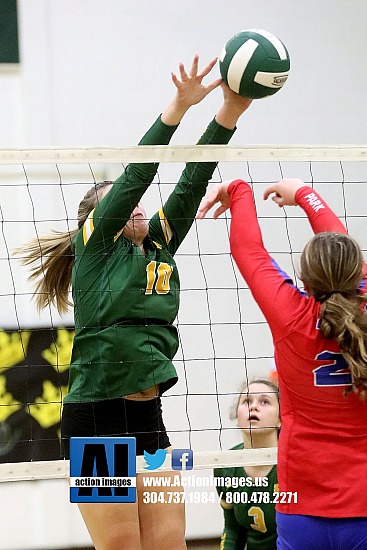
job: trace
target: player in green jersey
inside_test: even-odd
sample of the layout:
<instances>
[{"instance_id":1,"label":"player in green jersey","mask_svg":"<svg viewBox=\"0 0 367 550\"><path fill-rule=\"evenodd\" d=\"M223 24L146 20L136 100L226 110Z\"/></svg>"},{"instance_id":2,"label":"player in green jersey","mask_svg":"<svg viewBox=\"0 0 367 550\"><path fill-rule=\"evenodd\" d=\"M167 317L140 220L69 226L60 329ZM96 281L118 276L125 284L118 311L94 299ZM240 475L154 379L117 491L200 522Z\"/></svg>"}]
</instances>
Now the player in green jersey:
<instances>
[{"instance_id":1,"label":"player in green jersey","mask_svg":"<svg viewBox=\"0 0 367 550\"><path fill-rule=\"evenodd\" d=\"M278 493L276 465L272 466L253 466L218 468L214 470L214 474L217 479L217 491L221 498L221 504L224 514L224 527L221 543L220 550L254 550L276 550L275 493ZM243 436L243 442L232 449L277 447L278 433L280 425L279 410L279 396L277 386L268 380L258 379L241 388L240 395L231 417L236 419Z\"/></svg>"},{"instance_id":2,"label":"player in green jersey","mask_svg":"<svg viewBox=\"0 0 367 550\"><path fill-rule=\"evenodd\" d=\"M174 255L191 226L217 163L188 163L174 190L160 210L148 221L140 200L155 176L158 165L154 163L129 165L115 182L103 182L94 186L80 203L78 214L78 228L74 231L39 238L23 247L23 263L33 265L31 279L37 279L36 300L40 309L54 303L61 314L68 309L68 292L71 284L74 304L75 334L70 372L69 392L64 401L62 420L62 436L67 459L69 437L124 435L136 437L137 454L153 453L158 449L170 449L170 443L163 423L160 396L178 380L172 361L178 346L177 330L173 325L179 306L179 279ZM156 489L143 487L143 474L137 474L138 502L133 504L81 503L79 507L96 548L104 550L157 550L186 549L184 532L185 522L183 502L171 503L168 508L162 503L144 503L143 492ZM252 102L234 93L219 79L206 86L202 82L216 64L214 59L202 72L198 71L198 56L195 56L190 73L180 63L180 78L171 75L176 91L174 99L141 140L141 145L168 144L185 112L221 84L223 92L223 103L201 138L199 144L227 144L234 132L237 121ZM160 493L169 492L170 486L159 487ZM174 471L163 476L174 477Z\"/></svg>"}]
</instances>

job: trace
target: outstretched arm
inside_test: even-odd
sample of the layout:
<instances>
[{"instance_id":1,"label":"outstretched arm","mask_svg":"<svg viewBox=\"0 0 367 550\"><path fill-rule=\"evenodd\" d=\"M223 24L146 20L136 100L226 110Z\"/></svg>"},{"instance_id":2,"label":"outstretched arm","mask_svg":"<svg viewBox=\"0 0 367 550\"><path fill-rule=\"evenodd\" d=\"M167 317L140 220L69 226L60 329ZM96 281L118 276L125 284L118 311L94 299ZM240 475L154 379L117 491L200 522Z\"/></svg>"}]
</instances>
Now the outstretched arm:
<instances>
[{"instance_id":1,"label":"outstretched arm","mask_svg":"<svg viewBox=\"0 0 367 550\"><path fill-rule=\"evenodd\" d=\"M346 228L340 220L315 190L305 185L303 181L298 179L287 178L267 188L264 193L264 200L274 193L272 200L280 206L287 206L298 205L303 208L308 217L311 226L315 234L322 232L335 232L344 234L348 233ZM365 281L361 287L364 291L367 287L367 263L364 263L364 277Z\"/></svg>"},{"instance_id":2,"label":"outstretched arm","mask_svg":"<svg viewBox=\"0 0 367 550\"><path fill-rule=\"evenodd\" d=\"M292 329L292 320L296 318L303 299L305 299L286 274L282 272L264 247L251 187L244 181L239 179L220 184L214 187L202 203L197 217L202 219L215 204L220 204L214 214L215 218L230 207L231 212L230 245L232 255L241 273L268 322L275 341L284 336L286 330Z\"/></svg>"},{"instance_id":3,"label":"outstretched arm","mask_svg":"<svg viewBox=\"0 0 367 550\"><path fill-rule=\"evenodd\" d=\"M213 59L202 71L198 71L199 56L195 55L189 74L188 75L182 62L179 65L180 81L174 73L171 74L172 81L176 88L176 94L173 100L161 115L161 119L163 123L170 126L174 125L178 125L185 114L190 107L200 102L213 90L221 84L222 79L215 80L210 84L206 86L203 84L203 80L211 71L217 62L217 58Z\"/></svg>"},{"instance_id":4,"label":"outstretched arm","mask_svg":"<svg viewBox=\"0 0 367 550\"><path fill-rule=\"evenodd\" d=\"M216 162L202 162L200 163L188 163L185 168L177 185L163 207L151 220L151 234L159 238L160 225L164 228L165 244L173 255L188 232L195 218L198 208L207 188L208 182L212 176L217 164ZM227 144L234 133L237 121L250 105L252 100L244 98L233 92L222 82L223 102L216 116L211 122L197 144Z\"/></svg>"},{"instance_id":5,"label":"outstretched arm","mask_svg":"<svg viewBox=\"0 0 367 550\"><path fill-rule=\"evenodd\" d=\"M287 178L281 180L277 183L268 187L264 193L265 201L270 195L274 194L272 200L281 207L298 205L302 207L309 219L312 228L315 234L323 231L332 232L347 233L346 229L340 220L315 190L306 185L303 180L294 178Z\"/></svg>"},{"instance_id":6,"label":"outstretched arm","mask_svg":"<svg viewBox=\"0 0 367 550\"><path fill-rule=\"evenodd\" d=\"M130 163L122 174L115 182L111 189L99 203L87 221L88 227L88 233L98 247L98 241L102 248L113 245L113 238L124 226L129 219L131 214L155 176L159 163ZM179 123L190 107L200 102L213 90L220 85L222 79L217 79L207 86L202 83L203 78L210 73L217 60L213 60L198 74L198 56L195 55L193 62L188 75L182 63L179 65L181 81L176 75L172 74L172 80L176 88L175 96L163 113L158 118L141 140L139 145L163 145L168 144Z\"/></svg>"},{"instance_id":7,"label":"outstretched arm","mask_svg":"<svg viewBox=\"0 0 367 550\"><path fill-rule=\"evenodd\" d=\"M268 321L275 339L282 336L282 327L292 328L292 318L297 318L301 311L303 298L299 292L291 283L270 257L263 244L261 233L256 214L251 188L241 180L234 180L214 187L202 203L197 217L202 219L215 204L220 204L213 216L216 218L230 207L232 216L230 236L231 252L244 278ZM315 232L330 231L346 233L345 228L337 217L314 190L304 185L303 180L287 179L267 188L264 194L265 200L274 192L273 201L280 206L299 204L305 211ZM272 307L274 303L279 304L277 308ZM280 306L287 303L287 307Z\"/></svg>"}]
</instances>

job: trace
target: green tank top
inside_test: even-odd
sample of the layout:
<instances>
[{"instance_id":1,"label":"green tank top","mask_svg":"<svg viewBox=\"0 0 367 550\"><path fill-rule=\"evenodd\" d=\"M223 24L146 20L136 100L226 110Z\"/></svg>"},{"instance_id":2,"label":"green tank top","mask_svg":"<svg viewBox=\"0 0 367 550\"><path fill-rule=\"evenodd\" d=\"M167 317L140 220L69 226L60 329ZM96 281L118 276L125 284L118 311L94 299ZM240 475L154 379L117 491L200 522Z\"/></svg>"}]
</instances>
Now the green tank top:
<instances>
[{"instance_id":1,"label":"green tank top","mask_svg":"<svg viewBox=\"0 0 367 550\"><path fill-rule=\"evenodd\" d=\"M97 205L73 240L75 259L72 272L72 292L74 304L75 334L70 368L69 391L63 402L87 402L119 397L142 391L158 384L162 393L177 383L177 374L172 361L178 347L177 331L173 324L179 308L180 283L174 255L190 228L217 163L188 163L178 183L164 205L150 220L148 237L144 241L145 254L120 232L156 174L158 163L130 164L113 185L110 191ZM159 117L139 144L167 144L177 127L164 125ZM235 131L223 128L213 120L198 143L227 143Z\"/></svg>"}]
</instances>

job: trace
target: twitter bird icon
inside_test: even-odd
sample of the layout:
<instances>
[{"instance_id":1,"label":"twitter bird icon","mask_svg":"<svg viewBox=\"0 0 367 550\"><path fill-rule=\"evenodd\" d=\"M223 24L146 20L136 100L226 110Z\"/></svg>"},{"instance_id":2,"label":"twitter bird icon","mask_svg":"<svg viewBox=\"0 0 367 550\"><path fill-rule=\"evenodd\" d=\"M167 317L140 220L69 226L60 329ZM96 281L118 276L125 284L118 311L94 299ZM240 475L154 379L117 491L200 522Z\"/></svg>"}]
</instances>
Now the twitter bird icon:
<instances>
[{"instance_id":1,"label":"twitter bird icon","mask_svg":"<svg viewBox=\"0 0 367 550\"><path fill-rule=\"evenodd\" d=\"M144 451L144 458L147 465L144 469L149 470L154 470L160 467L164 462L167 454L167 450L159 449L153 454L151 454L146 451Z\"/></svg>"}]
</instances>

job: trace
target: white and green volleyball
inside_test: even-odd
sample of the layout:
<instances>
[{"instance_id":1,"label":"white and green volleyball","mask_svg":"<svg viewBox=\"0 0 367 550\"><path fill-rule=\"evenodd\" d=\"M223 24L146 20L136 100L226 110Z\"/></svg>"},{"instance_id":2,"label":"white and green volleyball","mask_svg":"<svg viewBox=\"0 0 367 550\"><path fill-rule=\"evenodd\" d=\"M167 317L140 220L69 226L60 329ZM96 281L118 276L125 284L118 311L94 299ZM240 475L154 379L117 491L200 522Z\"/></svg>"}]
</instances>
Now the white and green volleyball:
<instances>
[{"instance_id":1,"label":"white and green volleyball","mask_svg":"<svg viewBox=\"0 0 367 550\"><path fill-rule=\"evenodd\" d=\"M272 95L282 88L288 77L290 69L290 60L288 52L285 46L278 38L268 31L255 29L239 32L228 41L222 50L219 61L221 76L231 90L244 97L256 99Z\"/></svg>"}]
</instances>

